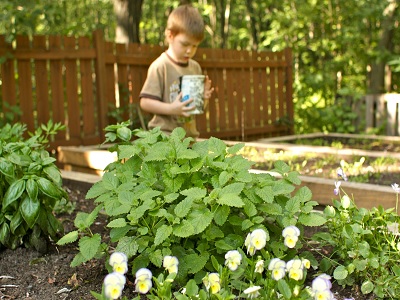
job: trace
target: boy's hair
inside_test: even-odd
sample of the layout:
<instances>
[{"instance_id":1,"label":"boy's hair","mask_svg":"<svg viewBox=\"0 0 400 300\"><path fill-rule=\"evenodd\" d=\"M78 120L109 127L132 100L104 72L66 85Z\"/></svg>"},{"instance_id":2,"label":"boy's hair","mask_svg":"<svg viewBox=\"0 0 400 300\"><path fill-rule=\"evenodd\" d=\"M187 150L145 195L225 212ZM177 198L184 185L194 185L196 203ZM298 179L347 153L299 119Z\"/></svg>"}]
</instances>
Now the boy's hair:
<instances>
[{"instance_id":1,"label":"boy's hair","mask_svg":"<svg viewBox=\"0 0 400 300\"><path fill-rule=\"evenodd\" d=\"M181 5L172 11L168 18L166 29L170 31L173 36L183 33L188 35L193 38L199 41L202 41L204 37L204 22L201 15L197 9L190 5Z\"/></svg>"}]
</instances>

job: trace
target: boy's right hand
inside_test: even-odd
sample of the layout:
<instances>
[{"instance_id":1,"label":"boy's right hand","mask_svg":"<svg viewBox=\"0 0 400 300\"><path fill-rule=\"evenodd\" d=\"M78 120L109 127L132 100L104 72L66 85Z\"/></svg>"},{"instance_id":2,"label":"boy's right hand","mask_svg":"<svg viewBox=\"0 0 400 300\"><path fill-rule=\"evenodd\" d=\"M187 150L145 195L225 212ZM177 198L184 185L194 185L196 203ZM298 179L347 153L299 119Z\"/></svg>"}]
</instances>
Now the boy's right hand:
<instances>
[{"instance_id":1,"label":"boy's right hand","mask_svg":"<svg viewBox=\"0 0 400 300\"><path fill-rule=\"evenodd\" d=\"M195 109L195 106L190 104L194 103L192 102L195 100L191 98L187 100L183 101L182 100L182 93L180 92L175 100L171 103L170 102L171 108L171 110L173 115L177 115L187 117L191 116L190 112Z\"/></svg>"}]
</instances>

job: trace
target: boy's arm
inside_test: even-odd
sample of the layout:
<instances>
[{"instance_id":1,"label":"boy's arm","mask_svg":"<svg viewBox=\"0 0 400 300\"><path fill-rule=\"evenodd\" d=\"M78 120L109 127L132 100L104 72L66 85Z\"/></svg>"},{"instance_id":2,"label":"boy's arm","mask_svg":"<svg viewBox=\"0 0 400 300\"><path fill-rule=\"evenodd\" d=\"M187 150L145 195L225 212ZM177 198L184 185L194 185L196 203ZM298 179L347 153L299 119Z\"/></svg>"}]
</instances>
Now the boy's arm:
<instances>
[{"instance_id":1,"label":"boy's arm","mask_svg":"<svg viewBox=\"0 0 400 300\"><path fill-rule=\"evenodd\" d=\"M140 105L141 109L149 113L160 115L175 115L189 117L190 115L190 111L194 110L196 106L186 106L194 101L191 98L184 102L181 101L182 96L181 93L177 97L174 102L168 103L157 100L144 97L140 99Z\"/></svg>"}]
</instances>

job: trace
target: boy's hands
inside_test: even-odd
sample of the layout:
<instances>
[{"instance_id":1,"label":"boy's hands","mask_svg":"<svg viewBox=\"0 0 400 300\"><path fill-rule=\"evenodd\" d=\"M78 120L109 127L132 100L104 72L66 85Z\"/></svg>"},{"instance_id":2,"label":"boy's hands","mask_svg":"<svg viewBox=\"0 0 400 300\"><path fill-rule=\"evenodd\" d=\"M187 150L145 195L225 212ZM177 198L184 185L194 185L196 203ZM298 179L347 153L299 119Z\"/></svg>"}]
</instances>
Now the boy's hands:
<instances>
[{"instance_id":1,"label":"boy's hands","mask_svg":"<svg viewBox=\"0 0 400 300\"><path fill-rule=\"evenodd\" d=\"M174 115L178 115L182 116L187 117L191 116L190 111L194 110L196 106L192 105L189 105L195 100L191 98L187 100L183 101L182 100L182 92L180 92L177 97L170 105L171 114Z\"/></svg>"}]
</instances>

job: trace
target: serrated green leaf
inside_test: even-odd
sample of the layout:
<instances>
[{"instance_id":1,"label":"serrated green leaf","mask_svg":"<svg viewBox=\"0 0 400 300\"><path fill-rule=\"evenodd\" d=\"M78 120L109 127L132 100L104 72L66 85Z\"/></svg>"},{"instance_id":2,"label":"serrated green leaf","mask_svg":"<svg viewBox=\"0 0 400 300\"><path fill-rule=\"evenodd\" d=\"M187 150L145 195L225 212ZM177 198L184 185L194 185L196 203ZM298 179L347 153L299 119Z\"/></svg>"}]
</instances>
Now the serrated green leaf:
<instances>
[{"instance_id":1,"label":"serrated green leaf","mask_svg":"<svg viewBox=\"0 0 400 300\"><path fill-rule=\"evenodd\" d=\"M226 193L222 195L217 199L217 203L221 205L226 205L232 207L237 207L239 208L244 206L244 203L240 197L236 194L235 194Z\"/></svg>"},{"instance_id":2,"label":"serrated green leaf","mask_svg":"<svg viewBox=\"0 0 400 300\"><path fill-rule=\"evenodd\" d=\"M255 216L258 212L256 207L252 202L247 199L243 199L244 204L245 204L243 209L247 216L250 217Z\"/></svg>"},{"instance_id":3,"label":"serrated green leaf","mask_svg":"<svg viewBox=\"0 0 400 300\"><path fill-rule=\"evenodd\" d=\"M75 242L78 239L79 235L79 231L77 230L73 231L72 231L63 236L62 238L57 241L57 245L64 245L66 244Z\"/></svg>"},{"instance_id":4,"label":"serrated green leaf","mask_svg":"<svg viewBox=\"0 0 400 300\"><path fill-rule=\"evenodd\" d=\"M116 248L116 251L124 253L128 258L132 257L136 255L139 248L139 246L136 240L135 241L135 237L131 237L125 236L120 239Z\"/></svg>"},{"instance_id":5,"label":"serrated green leaf","mask_svg":"<svg viewBox=\"0 0 400 300\"><path fill-rule=\"evenodd\" d=\"M222 187L232 178L232 174L226 171L222 171L219 176L219 186Z\"/></svg>"},{"instance_id":6,"label":"serrated green leaf","mask_svg":"<svg viewBox=\"0 0 400 300\"><path fill-rule=\"evenodd\" d=\"M225 205L221 205L223 206L218 206L215 212L214 213L214 221L217 225L222 226L226 221L230 213L230 207Z\"/></svg>"},{"instance_id":7,"label":"serrated green leaf","mask_svg":"<svg viewBox=\"0 0 400 300\"><path fill-rule=\"evenodd\" d=\"M113 173L107 172L106 172L103 176L101 181L103 186L106 190L113 191L118 188L119 184L119 180L118 179Z\"/></svg>"},{"instance_id":8,"label":"serrated green leaf","mask_svg":"<svg viewBox=\"0 0 400 300\"><path fill-rule=\"evenodd\" d=\"M304 214L302 213L299 215L298 222L306 226L320 226L326 223L326 219L322 214L314 212L313 212L309 214Z\"/></svg>"},{"instance_id":9,"label":"serrated green leaf","mask_svg":"<svg viewBox=\"0 0 400 300\"><path fill-rule=\"evenodd\" d=\"M200 255L194 254L190 254L184 257L184 261L186 265L187 264L189 268L188 273L190 274L194 274L202 270L207 262L209 258L209 255L205 253L205 254Z\"/></svg>"},{"instance_id":10,"label":"serrated green leaf","mask_svg":"<svg viewBox=\"0 0 400 300\"><path fill-rule=\"evenodd\" d=\"M267 213L265 214L274 215L282 215L282 208L279 204L275 203L265 203L260 205L259 204L258 209L261 211Z\"/></svg>"},{"instance_id":11,"label":"serrated green leaf","mask_svg":"<svg viewBox=\"0 0 400 300\"><path fill-rule=\"evenodd\" d=\"M300 176L299 172L295 171L291 171L293 172L289 172L285 178L286 179L293 184L299 185L300 183L301 185L301 179L300 181L299 174Z\"/></svg>"},{"instance_id":12,"label":"serrated green leaf","mask_svg":"<svg viewBox=\"0 0 400 300\"><path fill-rule=\"evenodd\" d=\"M93 223L94 221L97 217L98 213L102 207L103 206L97 206L90 214L83 212L78 212L74 221L74 226L79 229L82 230L83 230L90 227Z\"/></svg>"},{"instance_id":13,"label":"serrated green leaf","mask_svg":"<svg viewBox=\"0 0 400 300\"><path fill-rule=\"evenodd\" d=\"M304 186L303 186L296 192L295 196L298 201L305 202L310 201L312 198L312 193L310 189L308 187Z\"/></svg>"},{"instance_id":14,"label":"serrated green leaf","mask_svg":"<svg viewBox=\"0 0 400 300\"><path fill-rule=\"evenodd\" d=\"M80 252L76 254L74 258L70 264L70 268L71 267L73 268L78 266L82 264L87 261L89 260L85 258L82 254L82 252L81 254Z\"/></svg>"},{"instance_id":15,"label":"serrated green leaf","mask_svg":"<svg viewBox=\"0 0 400 300\"><path fill-rule=\"evenodd\" d=\"M86 260L89 260L93 258L100 249L101 241L101 237L100 235L96 233L91 237L86 236L82 237L79 241L79 248L80 252Z\"/></svg>"},{"instance_id":16,"label":"serrated green leaf","mask_svg":"<svg viewBox=\"0 0 400 300\"><path fill-rule=\"evenodd\" d=\"M290 167L283 161L278 161L274 162L274 169L271 171L276 172L277 172L282 175L284 175L286 173L290 172Z\"/></svg>"},{"instance_id":17,"label":"serrated green leaf","mask_svg":"<svg viewBox=\"0 0 400 300\"><path fill-rule=\"evenodd\" d=\"M274 194L271 186L266 186L260 189L256 189L256 193L264 202L269 203L273 203L274 199Z\"/></svg>"},{"instance_id":18,"label":"serrated green leaf","mask_svg":"<svg viewBox=\"0 0 400 300\"><path fill-rule=\"evenodd\" d=\"M130 229L131 230L132 228L133 227L128 225L124 227L120 227L112 228L110 231L110 236L111 242L116 242L118 241L125 236L126 236Z\"/></svg>"},{"instance_id":19,"label":"serrated green leaf","mask_svg":"<svg viewBox=\"0 0 400 300\"><path fill-rule=\"evenodd\" d=\"M174 210L174 212L179 218L183 218L184 217L188 214L192 207L194 201L193 198L186 197L185 199L178 203Z\"/></svg>"},{"instance_id":20,"label":"serrated green leaf","mask_svg":"<svg viewBox=\"0 0 400 300\"><path fill-rule=\"evenodd\" d=\"M104 183L101 181L97 182L88 190L88 191L85 198L88 199L93 199L98 197L107 193L108 195L109 190L105 188Z\"/></svg>"},{"instance_id":21,"label":"serrated green leaf","mask_svg":"<svg viewBox=\"0 0 400 300\"><path fill-rule=\"evenodd\" d=\"M228 155L229 154L233 154L232 155L237 153L238 152L244 147L245 147L245 143L238 143L234 145L229 147L227 150Z\"/></svg>"},{"instance_id":22,"label":"serrated green leaf","mask_svg":"<svg viewBox=\"0 0 400 300\"><path fill-rule=\"evenodd\" d=\"M169 238L172 233L173 229L172 226L166 225L165 224L158 228L154 239L154 245L156 246L162 243L163 242L168 238Z\"/></svg>"},{"instance_id":23,"label":"serrated green leaf","mask_svg":"<svg viewBox=\"0 0 400 300\"><path fill-rule=\"evenodd\" d=\"M282 195L288 194L294 191L295 187L292 185L283 181L279 181L273 186L272 191L273 189L273 196Z\"/></svg>"},{"instance_id":24,"label":"serrated green leaf","mask_svg":"<svg viewBox=\"0 0 400 300\"><path fill-rule=\"evenodd\" d=\"M198 209L190 212L187 218L187 220L191 223L195 230L195 234L198 234L202 232L209 226L213 219L214 214L207 208L201 208L203 209Z\"/></svg>"},{"instance_id":25,"label":"serrated green leaf","mask_svg":"<svg viewBox=\"0 0 400 300\"><path fill-rule=\"evenodd\" d=\"M113 220L107 224L107 227L111 228L115 228L124 227L127 225L126 220L123 218L120 218Z\"/></svg>"},{"instance_id":26,"label":"serrated green leaf","mask_svg":"<svg viewBox=\"0 0 400 300\"><path fill-rule=\"evenodd\" d=\"M184 190L180 192L181 194L191 198L195 199L195 200L204 198L206 196L207 190L204 188L192 187L194 188L191 188Z\"/></svg>"},{"instance_id":27,"label":"serrated green leaf","mask_svg":"<svg viewBox=\"0 0 400 300\"><path fill-rule=\"evenodd\" d=\"M292 198L288 200L285 206L285 208L287 212L289 215L293 215L299 212L300 208L300 203L294 198Z\"/></svg>"},{"instance_id":28,"label":"serrated green leaf","mask_svg":"<svg viewBox=\"0 0 400 300\"><path fill-rule=\"evenodd\" d=\"M161 250L159 249L156 250L151 252L150 251L149 257L150 261L157 267L161 267L163 259L163 255Z\"/></svg>"},{"instance_id":29,"label":"serrated green leaf","mask_svg":"<svg viewBox=\"0 0 400 300\"><path fill-rule=\"evenodd\" d=\"M194 234L195 230L194 226L189 221L185 220L184 219L181 223L173 226L173 234L179 237L188 237Z\"/></svg>"},{"instance_id":30,"label":"serrated green leaf","mask_svg":"<svg viewBox=\"0 0 400 300\"><path fill-rule=\"evenodd\" d=\"M119 145L118 150L118 158L122 160L123 159L128 159L140 153L141 152L140 148L135 145Z\"/></svg>"}]
</instances>

